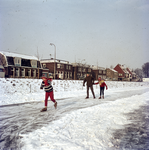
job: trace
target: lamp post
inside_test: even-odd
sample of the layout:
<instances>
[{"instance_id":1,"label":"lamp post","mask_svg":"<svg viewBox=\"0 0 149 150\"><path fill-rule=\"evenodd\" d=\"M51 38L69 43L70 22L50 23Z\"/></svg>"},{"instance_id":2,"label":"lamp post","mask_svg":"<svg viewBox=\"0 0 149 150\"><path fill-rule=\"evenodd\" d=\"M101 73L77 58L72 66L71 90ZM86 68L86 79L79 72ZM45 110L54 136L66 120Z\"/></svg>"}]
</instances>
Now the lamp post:
<instances>
[{"instance_id":1,"label":"lamp post","mask_svg":"<svg viewBox=\"0 0 149 150\"><path fill-rule=\"evenodd\" d=\"M56 46L52 43L50 43L51 47L53 45L55 47L54 60L54 80L56 77Z\"/></svg>"}]
</instances>

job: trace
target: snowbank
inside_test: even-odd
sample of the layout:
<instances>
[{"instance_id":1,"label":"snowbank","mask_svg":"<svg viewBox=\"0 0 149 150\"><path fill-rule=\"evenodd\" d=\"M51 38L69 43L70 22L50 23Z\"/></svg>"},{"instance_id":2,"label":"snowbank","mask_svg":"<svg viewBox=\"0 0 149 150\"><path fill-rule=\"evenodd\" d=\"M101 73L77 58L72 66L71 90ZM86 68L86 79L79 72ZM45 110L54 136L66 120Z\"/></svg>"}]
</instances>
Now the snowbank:
<instances>
[{"instance_id":1,"label":"snowbank","mask_svg":"<svg viewBox=\"0 0 149 150\"><path fill-rule=\"evenodd\" d=\"M1 93L0 98L0 105L5 105L9 104L20 103L36 101L43 101L44 99L45 92L42 90L40 90L40 85L42 81L41 79L26 79L6 78L0 78L0 89ZM53 80L52 84L53 84L55 96L55 99L59 99L69 97L77 97L82 95L86 96L86 87L83 87L83 81L77 80ZM145 87L149 87L149 83L143 82L124 82L112 81L108 81L106 82L109 89L108 91L111 89L115 89L120 90L129 89L134 90L138 87L145 88ZM99 93L99 85L94 85L94 89L95 93Z\"/></svg>"}]
</instances>

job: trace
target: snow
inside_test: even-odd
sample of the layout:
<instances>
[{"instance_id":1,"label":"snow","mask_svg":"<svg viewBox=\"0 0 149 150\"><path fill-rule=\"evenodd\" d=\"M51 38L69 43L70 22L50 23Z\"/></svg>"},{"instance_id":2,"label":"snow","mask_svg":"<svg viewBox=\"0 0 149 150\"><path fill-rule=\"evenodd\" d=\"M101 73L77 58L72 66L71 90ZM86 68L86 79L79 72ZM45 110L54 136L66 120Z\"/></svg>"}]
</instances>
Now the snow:
<instances>
[{"instance_id":1,"label":"snow","mask_svg":"<svg viewBox=\"0 0 149 150\"><path fill-rule=\"evenodd\" d=\"M38 60L38 58L34 56L27 55L16 53L10 52L0 51L0 53L1 53L6 56L12 57L16 57L21 58L33 60Z\"/></svg>"},{"instance_id":2,"label":"snow","mask_svg":"<svg viewBox=\"0 0 149 150\"><path fill-rule=\"evenodd\" d=\"M55 98L58 102L58 108L54 111L55 115L59 115L60 117L56 119L56 118L47 125L41 128L29 133L19 135L22 137L21 142L23 145L22 150L26 150L30 149L35 150L98 150L116 149L120 147L116 147L115 143L120 143L120 139L114 139L113 134L115 130L119 129L123 130L125 125L132 124L131 120L128 119L126 114L130 113L139 108L148 104L149 102L149 82L128 82L106 81L107 87L108 85L108 90L105 90L105 99L98 100L99 94L99 85L94 85L94 91L97 99L93 99L90 92L90 99L86 100L84 99L86 96L86 87L82 87L83 81L67 80L53 80L52 85L53 83ZM41 79L8 79L0 78L0 88L1 92L0 99L0 105L6 105L38 101L43 101L44 99L45 92L40 89ZM48 108L49 108L47 112L44 112L47 116L49 112L53 105L51 101L49 101ZM68 104L71 103L69 107L72 111L67 112ZM89 106L80 108L81 105L85 105L86 102ZM63 114L61 114L62 107L66 112ZM145 132L142 136L148 136ZM73 109L73 107L79 108L80 109Z\"/></svg>"}]
</instances>

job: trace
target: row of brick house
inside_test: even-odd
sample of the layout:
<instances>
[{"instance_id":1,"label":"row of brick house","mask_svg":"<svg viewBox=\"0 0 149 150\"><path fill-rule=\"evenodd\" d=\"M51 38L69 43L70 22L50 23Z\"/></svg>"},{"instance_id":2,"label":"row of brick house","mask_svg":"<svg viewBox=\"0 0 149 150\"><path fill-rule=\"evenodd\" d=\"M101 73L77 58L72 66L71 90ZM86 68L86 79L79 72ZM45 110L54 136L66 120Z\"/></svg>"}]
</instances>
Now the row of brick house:
<instances>
[{"instance_id":1,"label":"row of brick house","mask_svg":"<svg viewBox=\"0 0 149 150\"><path fill-rule=\"evenodd\" d=\"M30 56L21 54L6 52L0 52L0 56L1 62L0 60L1 65L3 65L5 69L5 77L20 78L41 78L42 75L44 75L48 78L51 74L53 77L54 73L54 69L55 71L55 78L58 79L65 79L70 80L74 79L75 80L84 79L84 76L85 78L87 72L91 74L96 80L100 77L104 79L112 80L117 81L119 80L124 81L132 81L136 80L136 75L128 68L124 66L119 64L113 69L100 67L98 66L92 66L84 64L78 63L73 63L71 64L67 61L61 60L55 59L57 60L51 59L43 59L39 61L35 56Z\"/></svg>"},{"instance_id":2,"label":"row of brick house","mask_svg":"<svg viewBox=\"0 0 149 150\"><path fill-rule=\"evenodd\" d=\"M96 66L92 66L78 63L74 63L70 64L69 63L68 61L56 60L55 59L55 63L53 59L50 59L46 60L42 60L40 61L44 69L50 69L48 70L52 73L54 73L54 64L55 66L56 74L56 78L59 79L73 79L75 80L84 79L87 73L90 73L96 80L100 77L103 79L105 79L113 81L136 81L137 79L136 74L133 72L127 67L123 65L118 64L114 69L106 68L106 69L102 67ZM47 74L46 75L47 77Z\"/></svg>"},{"instance_id":3,"label":"row of brick house","mask_svg":"<svg viewBox=\"0 0 149 150\"><path fill-rule=\"evenodd\" d=\"M5 77L12 78L38 78L42 76L42 72L44 71L39 60L34 56L32 56L20 54L8 52L0 52L0 65L4 66L5 70ZM44 70L48 72L48 69Z\"/></svg>"},{"instance_id":4,"label":"row of brick house","mask_svg":"<svg viewBox=\"0 0 149 150\"><path fill-rule=\"evenodd\" d=\"M54 64L55 66L56 78L59 79L73 79L75 80L84 79L87 73L89 73L96 79L98 79L99 76L105 79L106 77L106 69L104 68L99 67L95 66L85 65L87 64L74 63L70 64L68 61L58 60L56 58L55 62L54 59L45 59L44 61L44 59L40 61L44 69L49 69L50 72L54 74ZM45 74L46 76L49 74Z\"/></svg>"}]
</instances>

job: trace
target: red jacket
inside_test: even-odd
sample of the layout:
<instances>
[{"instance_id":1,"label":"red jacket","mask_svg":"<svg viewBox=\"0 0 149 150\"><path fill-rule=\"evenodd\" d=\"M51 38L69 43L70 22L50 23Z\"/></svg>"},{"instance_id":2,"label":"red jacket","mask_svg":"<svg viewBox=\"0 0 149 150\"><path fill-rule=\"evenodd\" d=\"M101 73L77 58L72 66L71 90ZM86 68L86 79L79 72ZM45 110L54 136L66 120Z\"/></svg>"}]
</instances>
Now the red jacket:
<instances>
[{"instance_id":1,"label":"red jacket","mask_svg":"<svg viewBox=\"0 0 149 150\"><path fill-rule=\"evenodd\" d=\"M101 88L102 87L106 86L106 89L108 89L108 88L105 82L103 81L105 80L101 80L99 83L99 81L96 83L93 84L99 84Z\"/></svg>"}]
</instances>

